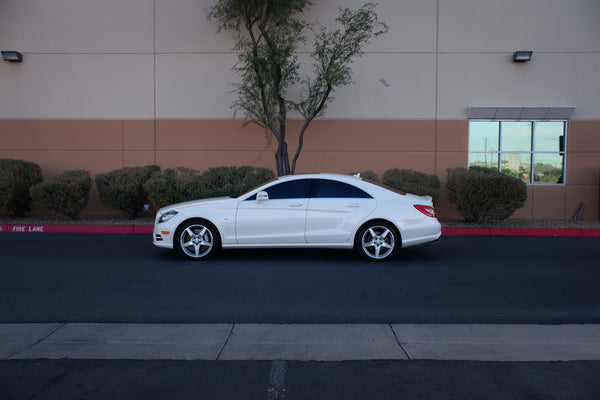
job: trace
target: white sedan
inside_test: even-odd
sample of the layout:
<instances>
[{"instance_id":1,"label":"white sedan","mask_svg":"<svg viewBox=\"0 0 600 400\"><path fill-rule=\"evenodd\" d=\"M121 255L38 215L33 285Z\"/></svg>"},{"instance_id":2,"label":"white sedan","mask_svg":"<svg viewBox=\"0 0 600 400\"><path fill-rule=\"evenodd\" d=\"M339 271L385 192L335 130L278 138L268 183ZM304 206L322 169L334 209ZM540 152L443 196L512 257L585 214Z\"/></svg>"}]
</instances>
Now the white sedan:
<instances>
[{"instance_id":1,"label":"white sedan","mask_svg":"<svg viewBox=\"0 0 600 400\"><path fill-rule=\"evenodd\" d=\"M362 256L369 260L380 261L387 260L401 247L406 247L437 240L441 234L441 226L436 218L431 197L423 197L391 190L376 184L363 180L359 177L335 174L307 174L281 177L236 198L213 198L180 203L161 208L157 213L153 233L153 245L176 250L185 257L192 260L204 260L215 254L219 249L240 248L278 247L283 248L354 248Z\"/></svg>"}]
</instances>

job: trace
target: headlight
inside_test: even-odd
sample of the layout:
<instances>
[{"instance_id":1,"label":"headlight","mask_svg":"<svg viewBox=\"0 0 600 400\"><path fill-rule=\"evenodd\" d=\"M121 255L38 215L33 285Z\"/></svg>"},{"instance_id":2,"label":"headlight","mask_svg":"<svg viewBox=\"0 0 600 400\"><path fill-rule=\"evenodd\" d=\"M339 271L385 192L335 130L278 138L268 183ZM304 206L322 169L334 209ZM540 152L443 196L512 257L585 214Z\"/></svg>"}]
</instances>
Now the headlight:
<instances>
[{"instance_id":1,"label":"headlight","mask_svg":"<svg viewBox=\"0 0 600 400\"><path fill-rule=\"evenodd\" d=\"M178 214L178 212L176 211L171 211L161 215L158 221L158 223L162 223L166 222Z\"/></svg>"}]
</instances>

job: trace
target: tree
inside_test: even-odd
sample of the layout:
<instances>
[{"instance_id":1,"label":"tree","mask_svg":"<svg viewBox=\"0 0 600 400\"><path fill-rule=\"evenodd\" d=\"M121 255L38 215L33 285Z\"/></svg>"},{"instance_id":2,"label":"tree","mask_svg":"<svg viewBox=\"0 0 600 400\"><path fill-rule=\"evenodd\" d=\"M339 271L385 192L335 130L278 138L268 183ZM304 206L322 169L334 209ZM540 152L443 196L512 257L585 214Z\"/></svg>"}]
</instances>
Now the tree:
<instances>
[{"instance_id":1,"label":"tree","mask_svg":"<svg viewBox=\"0 0 600 400\"><path fill-rule=\"evenodd\" d=\"M242 111L246 119L245 124L253 123L262 127L277 140L276 167L278 176L293 174L303 146L304 136L308 127L315 117L322 115L336 88L352 83L351 63L362 54L362 48L374 38L388 31L387 25L379 20L373 3L368 3L356 10L340 9L340 14L336 20L341 28L330 31L321 26L310 24L300 18L301 13L312 5L311 0L218 0L207 10L208 18L218 23L219 29L233 32L237 41L234 50L239 52L238 60L233 69L240 75L241 81L233 85L238 97L231 107L236 111ZM314 49L311 55L313 62L313 76L300 77L300 64L297 55L298 45L306 43L305 33L307 29L315 30ZM305 119L300 129L298 146L290 165L286 135L288 111L297 111Z\"/></svg>"}]
</instances>

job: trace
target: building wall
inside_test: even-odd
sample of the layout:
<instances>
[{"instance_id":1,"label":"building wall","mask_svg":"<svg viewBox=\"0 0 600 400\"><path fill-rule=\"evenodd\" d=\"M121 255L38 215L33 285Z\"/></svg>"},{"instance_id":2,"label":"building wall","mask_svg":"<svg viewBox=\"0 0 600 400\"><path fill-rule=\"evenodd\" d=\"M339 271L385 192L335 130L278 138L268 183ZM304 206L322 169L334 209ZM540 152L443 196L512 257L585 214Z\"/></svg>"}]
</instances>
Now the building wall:
<instances>
[{"instance_id":1,"label":"building wall","mask_svg":"<svg viewBox=\"0 0 600 400\"><path fill-rule=\"evenodd\" d=\"M381 0L376 10L390 26L390 32L374 41L353 67L355 84L338 90L325 118L312 123L298 166L298 172L321 171L345 172L368 169L381 173L391 167L410 168L439 175L444 181L446 168L467 165L468 141L467 109L472 106L576 107L568 126L566 186L529 186L529 201L515 216L530 218L571 218L581 203L585 203L583 218L597 219L600 187L600 80L597 76L600 63L600 3L596 0L504 0ZM22 63L0 62L0 157L37 161L47 178L68 169L85 168L94 174L121 167L154 163L166 168L180 165L201 169L219 165L247 164L274 168L273 144L258 127L243 127L229 107L235 98L227 85L237 79L231 68L236 59L231 36L206 20L203 10L212 3L206 0L3 0L0 4L0 50L19 50L25 55ZM331 25L339 7L359 7L363 0L321 0L306 16ZM532 62L515 64L510 59L514 50L534 50ZM110 212L94 195L86 213ZM439 206L441 216L455 215L444 199ZM307 46L299 55L306 59Z\"/></svg>"}]
</instances>

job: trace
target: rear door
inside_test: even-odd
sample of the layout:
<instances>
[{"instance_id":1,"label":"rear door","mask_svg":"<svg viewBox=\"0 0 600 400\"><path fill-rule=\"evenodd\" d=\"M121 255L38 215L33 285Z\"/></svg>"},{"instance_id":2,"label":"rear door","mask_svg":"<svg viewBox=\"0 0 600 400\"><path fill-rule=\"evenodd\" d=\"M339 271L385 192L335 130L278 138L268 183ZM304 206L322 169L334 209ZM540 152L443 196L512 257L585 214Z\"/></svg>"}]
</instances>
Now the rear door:
<instances>
[{"instance_id":1,"label":"rear door","mask_svg":"<svg viewBox=\"0 0 600 400\"><path fill-rule=\"evenodd\" d=\"M311 243L342 243L348 241L352 232L358 223L362 221L376 209L377 201L361 189L346 183L328 179L315 179L313 196L309 200L306 222L306 242Z\"/></svg>"}]
</instances>

